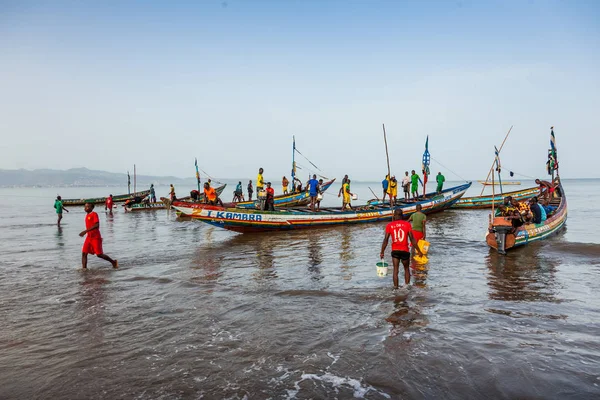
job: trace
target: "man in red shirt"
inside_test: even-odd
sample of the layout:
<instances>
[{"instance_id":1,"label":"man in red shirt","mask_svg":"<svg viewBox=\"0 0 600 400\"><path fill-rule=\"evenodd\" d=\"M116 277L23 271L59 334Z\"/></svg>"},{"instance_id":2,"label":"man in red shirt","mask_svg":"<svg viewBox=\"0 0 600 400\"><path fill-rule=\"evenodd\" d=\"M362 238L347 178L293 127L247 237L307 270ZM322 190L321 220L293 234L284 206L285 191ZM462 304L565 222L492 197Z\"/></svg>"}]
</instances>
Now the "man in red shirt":
<instances>
[{"instance_id":1,"label":"man in red shirt","mask_svg":"<svg viewBox=\"0 0 600 400\"><path fill-rule=\"evenodd\" d=\"M110 257L103 253L102 244L102 238L99 229L99 219L97 213L93 211L94 205L90 203L86 203L84 208L87 214L85 220L86 226L86 230L82 231L79 235L81 238L87 234L82 250L82 268L87 269L87 254L94 254L98 257L110 262L114 268L118 268L118 261L110 258Z\"/></svg>"},{"instance_id":2,"label":"man in red shirt","mask_svg":"<svg viewBox=\"0 0 600 400\"><path fill-rule=\"evenodd\" d=\"M266 195L265 206L264 206L266 211L274 211L274 190L271 186L271 182L267 182Z\"/></svg>"},{"instance_id":3,"label":"man in red shirt","mask_svg":"<svg viewBox=\"0 0 600 400\"><path fill-rule=\"evenodd\" d=\"M404 220L402 209L397 208L394 212L393 221L386 226L385 235L381 248L380 257L382 260L390 237L392 238L392 250L391 254L394 268L393 279L394 287L398 289L399 264L401 260L404 267L405 284L408 285L410 282L410 273L409 269L410 253L408 242L409 239L419 255L423 255L417 244L412 233L412 227L410 222Z\"/></svg>"},{"instance_id":4,"label":"man in red shirt","mask_svg":"<svg viewBox=\"0 0 600 400\"><path fill-rule=\"evenodd\" d=\"M113 197L111 193L107 199L106 198L105 205L105 210L109 210L109 214L112 214L113 204Z\"/></svg>"}]
</instances>

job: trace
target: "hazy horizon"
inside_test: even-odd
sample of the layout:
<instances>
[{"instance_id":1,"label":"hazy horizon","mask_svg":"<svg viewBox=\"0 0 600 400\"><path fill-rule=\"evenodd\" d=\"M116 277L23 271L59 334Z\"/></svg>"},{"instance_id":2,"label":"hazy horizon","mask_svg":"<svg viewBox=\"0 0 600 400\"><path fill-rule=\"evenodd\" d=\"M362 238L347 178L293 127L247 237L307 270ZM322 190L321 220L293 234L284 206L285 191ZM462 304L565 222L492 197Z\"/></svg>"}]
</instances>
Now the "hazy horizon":
<instances>
[{"instance_id":1,"label":"hazy horizon","mask_svg":"<svg viewBox=\"0 0 600 400\"><path fill-rule=\"evenodd\" d=\"M600 104L600 3L548 1L544 2L497 1L483 2L337 2L208 1L204 2L33 2L0 2L0 129L2 133L0 169L81 168L121 173L136 167L144 175L187 177L194 175L194 158L211 177L255 176L259 167L265 168L265 178L274 181L290 174L293 135L300 151L322 170L317 170L297 155L301 177L313 172L340 179L345 173L358 181L373 182L387 173L382 124L386 126L392 173L398 176L413 169L420 171L425 140L428 134L432 174L442 171L448 180L485 179L494 157L494 146L499 146L510 127L515 126L502 152L503 179L525 179L507 176L510 170L524 176L544 178L550 127L554 125L562 176L566 178L599 178L593 159L600 142L598 112Z\"/></svg>"}]
</instances>

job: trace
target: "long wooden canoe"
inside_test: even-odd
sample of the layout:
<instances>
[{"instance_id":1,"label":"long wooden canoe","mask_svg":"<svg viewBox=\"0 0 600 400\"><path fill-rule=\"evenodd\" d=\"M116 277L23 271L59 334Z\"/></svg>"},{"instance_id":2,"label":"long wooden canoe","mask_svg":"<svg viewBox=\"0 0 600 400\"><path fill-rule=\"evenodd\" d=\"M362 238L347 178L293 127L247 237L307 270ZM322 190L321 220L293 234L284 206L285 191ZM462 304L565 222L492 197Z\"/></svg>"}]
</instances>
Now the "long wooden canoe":
<instances>
[{"instance_id":1,"label":"long wooden canoe","mask_svg":"<svg viewBox=\"0 0 600 400\"><path fill-rule=\"evenodd\" d=\"M160 199L163 203L164 204L166 209L170 209L170 208L172 204L171 200L169 198L165 197L160 197ZM172 203L180 202L194 202L190 195L185 197L179 198L174 202ZM219 197L224 190L227 185L228 184L224 184L222 185L217 187L216 186L215 191ZM201 191L198 199L197 202L203 202L204 200L204 193L202 192Z\"/></svg>"},{"instance_id":2,"label":"long wooden canoe","mask_svg":"<svg viewBox=\"0 0 600 400\"><path fill-rule=\"evenodd\" d=\"M492 199L495 204L502 203L504 197L511 196L517 201L529 199L539 194L539 190L536 186L531 188L524 189L517 191L507 192L500 194L469 197L464 197L458 200L451 208L456 209L488 209L492 207Z\"/></svg>"},{"instance_id":3,"label":"long wooden canoe","mask_svg":"<svg viewBox=\"0 0 600 400\"><path fill-rule=\"evenodd\" d=\"M99 204L104 204L107 198L108 197L101 197L99 198L91 198L69 199L63 199L62 201L65 206L72 206L85 205L86 203ZM125 194L113 196L113 203L117 203L124 202L129 199L136 197L144 197L150 194L150 190L142 191L130 194Z\"/></svg>"},{"instance_id":4,"label":"long wooden canoe","mask_svg":"<svg viewBox=\"0 0 600 400\"><path fill-rule=\"evenodd\" d=\"M310 203L309 191L303 191L301 192L294 192L294 193L278 195L274 197L274 206L279 208L284 207L291 207L303 205ZM228 206L243 209L255 209L259 208L261 203L259 199L252 201L248 201L228 204ZM321 192L324 192L332 185L336 178L327 182L324 182L321 188Z\"/></svg>"},{"instance_id":5,"label":"long wooden canoe","mask_svg":"<svg viewBox=\"0 0 600 400\"><path fill-rule=\"evenodd\" d=\"M226 208L199 204L175 205L173 207L187 216L224 229L242 233L263 232L283 230L306 229L332 226L336 225L366 223L391 220L395 208L402 208L405 214L409 215L415 212L417 204L421 204L423 213L432 213L442 211L448 208L462 196L471 185L471 182L463 185L448 189L433 197L419 202L398 205L394 208L387 206L364 205L350 210L343 210L339 208L323 208L316 212L309 211L303 208L299 209L290 208L273 211L266 211L247 209Z\"/></svg>"},{"instance_id":6,"label":"long wooden canoe","mask_svg":"<svg viewBox=\"0 0 600 400\"><path fill-rule=\"evenodd\" d=\"M528 244L539 240L544 239L557 232L563 227L567 219L567 202L562 185L559 183L556 188L555 195L550 201L550 205L558 208L546 220L539 224L530 223L522 226L516 229L513 228L509 219L504 217L494 217L491 223L489 231L486 236L486 241L489 246L495 249L501 254L505 254L507 250Z\"/></svg>"}]
</instances>

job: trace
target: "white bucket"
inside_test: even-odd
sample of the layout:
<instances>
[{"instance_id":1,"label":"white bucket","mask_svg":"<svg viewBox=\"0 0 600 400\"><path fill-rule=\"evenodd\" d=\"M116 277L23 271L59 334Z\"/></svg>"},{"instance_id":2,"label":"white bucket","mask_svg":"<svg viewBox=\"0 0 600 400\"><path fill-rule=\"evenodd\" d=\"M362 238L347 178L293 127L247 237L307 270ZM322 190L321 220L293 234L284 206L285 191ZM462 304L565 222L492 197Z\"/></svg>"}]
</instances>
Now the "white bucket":
<instances>
[{"instance_id":1,"label":"white bucket","mask_svg":"<svg viewBox=\"0 0 600 400\"><path fill-rule=\"evenodd\" d=\"M353 194L351 198L353 199L351 200L358 200L358 195L357 194Z\"/></svg>"},{"instance_id":2,"label":"white bucket","mask_svg":"<svg viewBox=\"0 0 600 400\"><path fill-rule=\"evenodd\" d=\"M382 260L382 261L377 263L376 265L377 269L377 275L380 276L386 276L388 271L388 263L387 263Z\"/></svg>"},{"instance_id":3,"label":"white bucket","mask_svg":"<svg viewBox=\"0 0 600 400\"><path fill-rule=\"evenodd\" d=\"M321 201L323 199L323 195L319 193L317 196L317 201Z\"/></svg>"}]
</instances>

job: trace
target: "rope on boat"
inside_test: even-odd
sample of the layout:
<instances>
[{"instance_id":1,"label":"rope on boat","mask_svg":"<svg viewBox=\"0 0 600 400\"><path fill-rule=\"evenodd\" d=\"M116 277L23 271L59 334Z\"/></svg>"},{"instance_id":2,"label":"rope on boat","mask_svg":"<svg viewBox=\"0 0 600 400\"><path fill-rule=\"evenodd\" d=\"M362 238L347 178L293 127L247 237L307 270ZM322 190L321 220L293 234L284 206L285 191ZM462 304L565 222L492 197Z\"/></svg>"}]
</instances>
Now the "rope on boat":
<instances>
[{"instance_id":1,"label":"rope on boat","mask_svg":"<svg viewBox=\"0 0 600 400\"><path fill-rule=\"evenodd\" d=\"M205 171L202 168L198 167L199 170L204 173L205 177L206 176L213 181L219 184L223 184L223 183L219 181L215 178L210 175Z\"/></svg>"},{"instance_id":2,"label":"rope on boat","mask_svg":"<svg viewBox=\"0 0 600 400\"><path fill-rule=\"evenodd\" d=\"M466 182L470 182L469 181L447 167L435 159L433 158L430 159L435 162L440 165L440 166L444 168Z\"/></svg>"},{"instance_id":3,"label":"rope on boat","mask_svg":"<svg viewBox=\"0 0 600 400\"><path fill-rule=\"evenodd\" d=\"M537 179L537 178L522 174L515 172L511 170L510 169L510 173L514 175L516 175L530 179L534 180Z\"/></svg>"}]
</instances>

